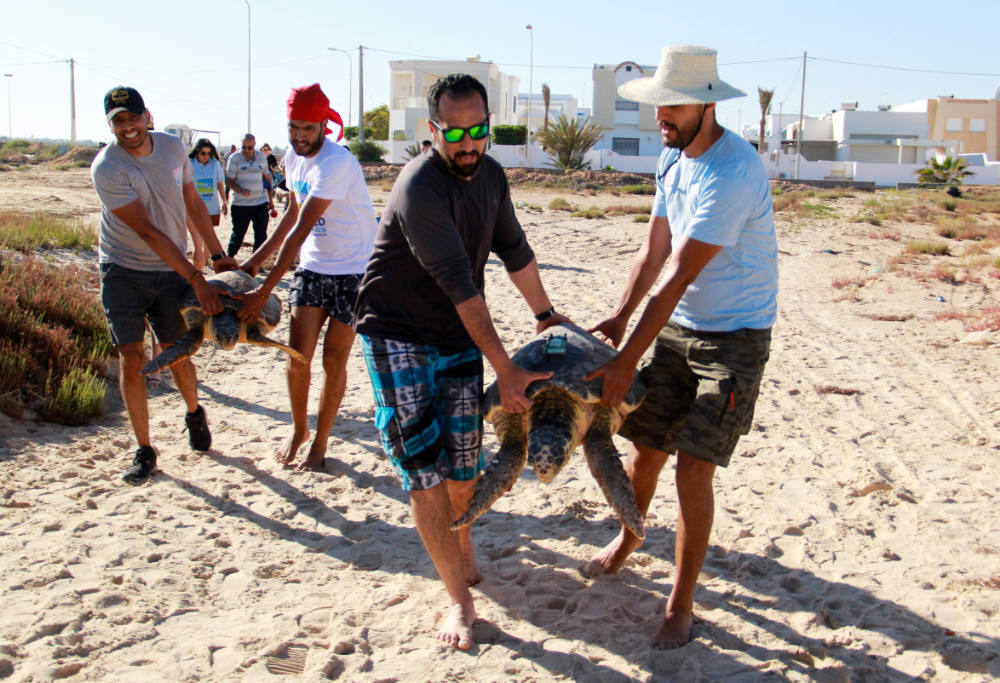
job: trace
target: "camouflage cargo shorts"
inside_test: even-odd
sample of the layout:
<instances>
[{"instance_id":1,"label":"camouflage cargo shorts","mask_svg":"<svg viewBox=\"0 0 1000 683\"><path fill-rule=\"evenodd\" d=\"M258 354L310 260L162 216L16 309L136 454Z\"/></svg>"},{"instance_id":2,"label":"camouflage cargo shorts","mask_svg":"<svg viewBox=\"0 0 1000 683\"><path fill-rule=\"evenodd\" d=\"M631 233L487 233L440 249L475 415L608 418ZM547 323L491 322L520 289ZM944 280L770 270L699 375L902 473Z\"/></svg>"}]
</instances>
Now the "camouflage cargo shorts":
<instances>
[{"instance_id":1,"label":"camouflage cargo shorts","mask_svg":"<svg viewBox=\"0 0 1000 683\"><path fill-rule=\"evenodd\" d=\"M719 466L727 465L740 437L750 431L764 368L769 357L771 330L743 329L730 332L699 332L668 322L657 338L652 359L641 370L648 386L647 394L639 408L628 416L619 433L637 445L672 453L678 450Z\"/></svg>"}]
</instances>

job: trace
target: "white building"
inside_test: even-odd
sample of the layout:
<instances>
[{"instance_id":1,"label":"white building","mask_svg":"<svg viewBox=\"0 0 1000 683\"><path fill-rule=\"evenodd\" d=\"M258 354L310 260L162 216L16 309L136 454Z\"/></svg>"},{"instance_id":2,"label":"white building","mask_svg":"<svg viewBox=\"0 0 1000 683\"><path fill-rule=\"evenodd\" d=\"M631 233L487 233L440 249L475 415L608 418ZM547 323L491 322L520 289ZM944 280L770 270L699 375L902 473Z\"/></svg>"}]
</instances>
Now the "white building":
<instances>
[{"instance_id":1,"label":"white building","mask_svg":"<svg viewBox=\"0 0 1000 683\"><path fill-rule=\"evenodd\" d=\"M643 66L631 61L626 61L618 64L595 64L592 71L593 83L593 111L592 122L605 128L607 132L595 146L594 150L609 150L624 156L658 156L662 150L662 142L655 116L655 107L620 98L617 92L618 86L639 77L653 76L656 66Z\"/></svg>"},{"instance_id":2,"label":"white building","mask_svg":"<svg viewBox=\"0 0 1000 683\"><path fill-rule=\"evenodd\" d=\"M560 115L565 115L567 119L571 120L575 119L581 122L585 121L590 115L590 109L580 109L578 101L574 96L567 94L558 94L552 93L550 97L548 116L550 122L558 119ZM531 132L536 132L543 127L545 119L545 109L544 102L541 92L535 92L530 99ZM516 121L517 125L527 125L527 119L529 112L529 93L518 93Z\"/></svg>"},{"instance_id":3,"label":"white building","mask_svg":"<svg viewBox=\"0 0 1000 683\"><path fill-rule=\"evenodd\" d=\"M461 60L408 60L390 61L390 116L389 127L390 139L414 141L429 138L427 96L430 86L441 77L454 73L464 73L473 76L485 86L489 102L492 125L516 125L517 91L520 79L502 73L495 63L483 61L477 56Z\"/></svg>"},{"instance_id":4,"label":"white building","mask_svg":"<svg viewBox=\"0 0 1000 683\"><path fill-rule=\"evenodd\" d=\"M829 114L804 117L802 122L803 134L799 135L799 121L797 115L769 116L765 120L765 139L768 151L777 151L779 141L781 151L794 153L800 140L803 160L903 164L922 164L940 148L954 149L954 141L930 139L928 118L925 111L901 108L897 110L884 106L875 111L859 111L856 103L847 102ZM757 141L759 124L745 126L741 134L754 145Z\"/></svg>"}]
</instances>

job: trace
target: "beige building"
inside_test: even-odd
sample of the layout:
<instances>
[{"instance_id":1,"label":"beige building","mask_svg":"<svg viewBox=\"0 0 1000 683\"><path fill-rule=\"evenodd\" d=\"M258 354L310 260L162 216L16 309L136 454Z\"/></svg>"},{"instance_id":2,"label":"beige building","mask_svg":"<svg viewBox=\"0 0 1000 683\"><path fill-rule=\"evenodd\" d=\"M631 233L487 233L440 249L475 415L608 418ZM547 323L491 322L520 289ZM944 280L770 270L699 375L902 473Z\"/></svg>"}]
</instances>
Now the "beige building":
<instances>
[{"instance_id":1,"label":"beige building","mask_svg":"<svg viewBox=\"0 0 1000 683\"><path fill-rule=\"evenodd\" d=\"M650 76L655 73L656 66L641 65L632 61L625 61L618 64L595 64L592 71L593 83L593 106L592 123L603 127L607 131L594 149L598 150L607 149L626 156L658 156L663 147L653 106L623 99L617 93L618 87L636 78Z\"/></svg>"},{"instance_id":2,"label":"beige building","mask_svg":"<svg viewBox=\"0 0 1000 683\"><path fill-rule=\"evenodd\" d=\"M927 100L926 109L931 138L953 140L957 142L957 153L962 154L984 153L990 161L1000 161L1000 99L958 99L951 97L939 97Z\"/></svg>"},{"instance_id":3,"label":"beige building","mask_svg":"<svg viewBox=\"0 0 1000 683\"><path fill-rule=\"evenodd\" d=\"M483 61L478 56L460 60L408 60L390 61L390 139L420 140L430 138L427 122L428 111L427 96L430 86L441 77L454 73L464 73L473 76L485 86L489 102L492 125L512 125L517 123L517 94L519 79L501 72L494 62Z\"/></svg>"}]
</instances>

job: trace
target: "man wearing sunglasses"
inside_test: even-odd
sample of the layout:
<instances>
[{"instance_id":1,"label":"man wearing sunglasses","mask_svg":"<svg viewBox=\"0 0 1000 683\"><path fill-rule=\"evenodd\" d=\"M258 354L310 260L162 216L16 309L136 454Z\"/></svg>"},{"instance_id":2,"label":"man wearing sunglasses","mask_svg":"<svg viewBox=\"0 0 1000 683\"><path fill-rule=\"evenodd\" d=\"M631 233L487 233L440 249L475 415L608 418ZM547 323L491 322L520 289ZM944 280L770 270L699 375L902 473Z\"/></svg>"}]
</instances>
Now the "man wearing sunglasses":
<instances>
[{"instance_id":1,"label":"man wearing sunglasses","mask_svg":"<svg viewBox=\"0 0 1000 683\"><path fill-rule=\"evenodd\" d=\"M248 228L252 221L254 235L253 250L256 251L267 238L268 212L274 205L269 201L265 186L265 180L270 184L271 178L268 168L266 155L259 151L255 151L255 137L248 133L243 140L241 153L233 154L227 162L226 177L226 186L232 191L231 212L233 229L227 249L228 256L235 257L242 245Z\"/></svg>"},{"instance_id":2,"label":"man wearing sunglasses","mask_svg":"<svg viewBox=\"0 0 1000 683\"><path fill-rule=\"evenodd\" d=\"M490 124L486 88L470 75L451 74L432 84L428 97L432 149L408 162L393 186L359 293L356 322L376 400L376 420L385 450L410 499L418 532L449 594L452 606L438 627L437 638L463 650L472 646L471 630L476 614L469 588L480 580L468 526L455 533L448 526L463 513L484 465L482 446L483 421L478 402L483 389L483 355L495 370L505 410L522 413L530 406L524 392L530 382L552 376L516 367L502 346L483 298L486 261L495 252L538 322L536 332L568 319L556 313L542 285L534 255L517 220L503 168L485 153Z\"/></svg>"}]
</instances>

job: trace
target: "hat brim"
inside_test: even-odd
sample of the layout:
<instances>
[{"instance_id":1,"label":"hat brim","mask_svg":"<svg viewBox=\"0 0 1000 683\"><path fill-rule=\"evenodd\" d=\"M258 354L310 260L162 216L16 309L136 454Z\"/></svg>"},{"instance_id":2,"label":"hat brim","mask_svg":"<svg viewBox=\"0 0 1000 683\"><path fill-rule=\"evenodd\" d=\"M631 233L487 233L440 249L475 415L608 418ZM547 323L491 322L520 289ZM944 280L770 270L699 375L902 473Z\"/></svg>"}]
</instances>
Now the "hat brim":
<instances>
[{"instance_id":1,"label":"hat brim","mask_svg":"<svg viewBox=\"0 0 1000 683\"><path fill-rule=\"evenodd\" d=\"M682 89L670 88L655 82L653 77L641 77L628 82L620 86L617 91L620 96L626 99L656 106L667 106L693 104L706 104L739 97L744 97L746 93L722 81L712 84L710 88L688 89Z\"/></svg>"},{"instance_id":2,"label":"hat brim","mask_svg":"<svg viewBox=\"0 0 1000 683\"><path fill-rule=\"evenodd\" d=\"M106 119L109 124L115 116L119 113L128 111L129 112L139 114L145 113L145 109L139 112L137 112L130 108L123 106L119 106L121 107L116 107L106 112Z\"/></svg>"}]
</instances>

